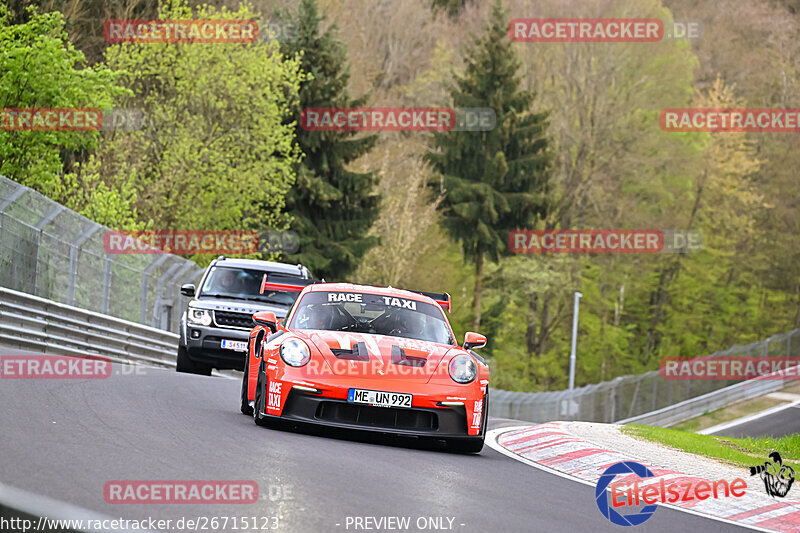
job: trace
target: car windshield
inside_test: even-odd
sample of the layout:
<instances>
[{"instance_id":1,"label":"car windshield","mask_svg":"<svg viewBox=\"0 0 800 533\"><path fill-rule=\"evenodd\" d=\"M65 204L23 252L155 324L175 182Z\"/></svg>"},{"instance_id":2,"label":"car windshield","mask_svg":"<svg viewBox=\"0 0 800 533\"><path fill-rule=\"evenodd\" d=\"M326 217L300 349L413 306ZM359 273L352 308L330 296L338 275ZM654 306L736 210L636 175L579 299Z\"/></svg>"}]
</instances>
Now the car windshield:
<instances>
[{"instance_id":1,"label":"car windshield","mask_svg":"<svg viewBox=\"0 0 800 533\"><path fill-rule=\"evenodd\" d=\"M260 291L263 275L268 272L261 270L220 266L212 268L205 280L200 295L202 297L210 297L242 299L273 304L289 306L293 304L297 296L297 293L281 291L268 291L261 295Z\"/></svg>"},{"instance_id":2,"label":"car windshield","mask_svg":"<svg viewBox=\"0 0 800 533\"><path fill-rule=\"evenodd\" d=\"M394 336L446 344L454 344L450 329L441 309L436 305L415 300L365 293L343 292L309 292L299 301L297 310L293 314L288 328L353 332Z\"/></svg>"}]
</instances>

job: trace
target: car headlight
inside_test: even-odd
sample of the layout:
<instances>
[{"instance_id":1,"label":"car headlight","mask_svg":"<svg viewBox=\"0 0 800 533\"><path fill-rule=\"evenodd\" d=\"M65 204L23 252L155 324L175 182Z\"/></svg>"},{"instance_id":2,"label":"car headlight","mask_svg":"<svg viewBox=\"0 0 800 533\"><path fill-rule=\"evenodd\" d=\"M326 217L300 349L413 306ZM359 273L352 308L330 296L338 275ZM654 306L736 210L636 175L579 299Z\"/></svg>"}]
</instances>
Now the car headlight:
<instances>
[{"instance_id":1,"label":"car headlight","mask_svg":"<svg viewBox=\"0 0 800 533\"><path fill-rule=\"evenodd\" d=\"M189 308L187 315L189 321L195 324L206 326L210 325L212 321L210 311L203 309Z\"/></svg>"},{"instance_id":2,"label":"car headlight","mask_svg":"<svg viewBox=\"0 0 800 533\"><path fill-rule=\"evenodd\" d=\"M288 365L295 367L300 367L308 363L310 359L310 351L307 345L302 341L298 339L289 339L280 344L280 356Z\"/></svg>"},{"instance_id":3,"label":"car headlight","mask_svg":"<svg viewBox=\"0 0 800 533\"><path fill-rule=\"evenodd\" d=\"M477 372L477 366L472 357L465 354L460 354L453 358L449 363L448 370L450 375L453 380L459 383L469 383L475 379Z\"/></svg>"}]
</instances>

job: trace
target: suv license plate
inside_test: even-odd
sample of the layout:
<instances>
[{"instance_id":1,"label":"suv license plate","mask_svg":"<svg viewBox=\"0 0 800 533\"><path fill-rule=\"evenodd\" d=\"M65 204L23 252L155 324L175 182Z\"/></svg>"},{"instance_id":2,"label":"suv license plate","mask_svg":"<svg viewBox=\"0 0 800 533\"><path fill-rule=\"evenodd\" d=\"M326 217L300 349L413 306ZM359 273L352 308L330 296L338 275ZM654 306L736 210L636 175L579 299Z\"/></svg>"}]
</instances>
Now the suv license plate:
<instances>
[{"instance_id":1,"label":"suv license plate","mask_svg":"<svg viewBox=\"0 0 800 533\"><path fill-rule=\"evenodd\" d=\"M236 351L240 351L244 352L247 351L247 341L241 341L227 340L223 339L221 342L221 349L228 349Z\"/></svg>"}]
</instances>

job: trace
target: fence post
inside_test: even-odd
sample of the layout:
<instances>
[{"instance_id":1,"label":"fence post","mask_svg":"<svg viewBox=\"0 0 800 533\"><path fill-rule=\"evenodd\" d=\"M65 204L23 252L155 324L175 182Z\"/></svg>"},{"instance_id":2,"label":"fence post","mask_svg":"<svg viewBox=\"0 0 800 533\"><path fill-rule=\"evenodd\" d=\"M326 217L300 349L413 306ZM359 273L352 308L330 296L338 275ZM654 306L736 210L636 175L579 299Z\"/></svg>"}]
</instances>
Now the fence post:
<instances>
[{"instance_id":1,"label":"fence post","mask_svg":"<svg viewBox=\"0 0 800 533\"><path fill-rule=\"evenodd\" d=\"M147 300L147 296L149 281L149 277L152 271L166 260L170 256L164 254L153 260L145 269L142 273L142 288L140 304L140 318L139 322L146 325Z\"/></svg>"},{"instance_id":2,"label":"fence post","mask_svg":"<svg viewBox=\"0 0 800 533\"><path fill-rule=\"evenodd\" d=\"M110 294L112 279L112 260L109 253L107 254L105 259L104 270L103 285L102 308L102 314L108 314L110 305Z\"/></svg>"},{"instance_id":3,"label":"fence post","mask_svg":"<svg viewBox=\"0 0 800 533\"><path fill-rule=\"evenodd\" d=\"M182 266L181 264L176 262L163 274L158 278L156 292L156 297L154 302L153 315L153 320L152 327L160 328L159 324L163 307L164 298L162 296L164 286L164 282L168 277L172 276L174 271ZM184 269L187 265L183 265Z\"/></svg>"},{"instance_id":4,"label":"fence post","mask_svg":"<svg viewBox=\"0 0 800 533\"><path fill-rule=\"evenodd\" d=\"M39 254L41 247L41 240L44 227L48 224L66 208L63 205L57 204L57 206L34 226L37 231L37 235L36 252L34 274L33 293L38 295L39 261Z\"/></svg>"},{"instance_id":5,"label":"fence post","mask_svg":"<svg viewBox=\"0 0 800 533\"><path fill-rule=\"evenodd\" d=\"M70 253L70 263L69 280L67 300L67 305L73 305L78 264L78 253L83 243L104 226L93 223L94 225L87 230L77 238L75 242L71 244Z\"/></svg>"}]
</instances>

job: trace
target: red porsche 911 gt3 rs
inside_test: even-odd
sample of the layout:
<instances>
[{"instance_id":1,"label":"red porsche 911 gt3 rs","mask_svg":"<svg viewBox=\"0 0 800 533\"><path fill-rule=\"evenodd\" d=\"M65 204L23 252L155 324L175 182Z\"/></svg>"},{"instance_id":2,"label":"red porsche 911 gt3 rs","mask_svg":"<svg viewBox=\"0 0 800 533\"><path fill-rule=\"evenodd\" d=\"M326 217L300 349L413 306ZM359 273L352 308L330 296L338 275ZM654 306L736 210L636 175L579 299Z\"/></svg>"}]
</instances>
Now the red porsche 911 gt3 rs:
<instances>
[{"instance_id":1,"label":"red porsche 911 gt3 rs","mask_svg":"<svg viewBox=\"0 0 800 533\"><path fill-rule=\"evenodd\" d=\"M283 281L276 275L264 276L261 290L294 290L300 293L284 322L280 323L270 311L253 314L255 327L251 332L241 391L241 411L253 416L257 425L264 425L267 420L277 418L343 428L444 439L450 449L477 454L482 449L486 429L489 370L483 359L472 350L485 346L487 338L476 333L467 332L463 346L458 346L444 311L450 308L449 295L339 283L292 280Z\"/></svg>"}]
</instances>

